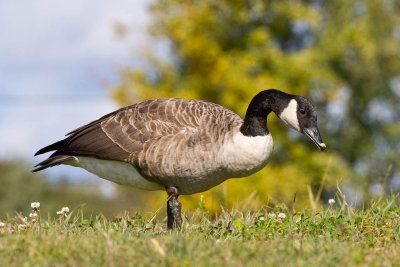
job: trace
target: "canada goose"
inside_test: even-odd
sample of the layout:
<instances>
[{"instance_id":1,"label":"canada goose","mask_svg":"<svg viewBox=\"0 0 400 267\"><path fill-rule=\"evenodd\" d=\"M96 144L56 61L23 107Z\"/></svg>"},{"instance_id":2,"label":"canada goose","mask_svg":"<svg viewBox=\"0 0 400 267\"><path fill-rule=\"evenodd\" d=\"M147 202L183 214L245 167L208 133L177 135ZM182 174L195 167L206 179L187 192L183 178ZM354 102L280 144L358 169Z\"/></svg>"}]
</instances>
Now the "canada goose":
<instances>
[{"instance_id":1,"label":"canada goose","mask_svg":"<svg viewBox=\"0 0 400 267\"><path fill-rule=\"evenodd\" d=\"M167 204L167 228L182 227L181 206L177 196L192 194L208 190L229 178L247 176L260 170L267 164L273 150L273 140L267 128L267 116L272 111L287 125L302 133L312 140L321 151L327 148L322 141L317 125L317 113L311 102L304 97L288 94L272 88L258 93L249 104L244 121L234 112L214 103L199 100L175 99L177 98L149 100L119 109L73 131L64 139L39 150L34 156L55 150L51 156L34 167L34 172L61 164L80 167L105 179L121 184L148 190L166 190L168 195Z\"/></svg>"}]
</instances>

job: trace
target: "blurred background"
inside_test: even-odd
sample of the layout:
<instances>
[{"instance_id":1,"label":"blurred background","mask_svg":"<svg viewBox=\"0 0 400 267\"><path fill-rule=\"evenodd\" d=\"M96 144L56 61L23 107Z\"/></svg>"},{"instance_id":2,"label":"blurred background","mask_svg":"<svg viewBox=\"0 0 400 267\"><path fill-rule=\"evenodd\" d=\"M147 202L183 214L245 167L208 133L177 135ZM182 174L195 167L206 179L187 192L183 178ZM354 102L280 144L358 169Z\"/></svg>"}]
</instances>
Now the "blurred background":
<instances>
[{"instance_id":1,"label":"blurred background","mask_svg":"<svg viewBox=\"0 0 400 267\"><path fill-rule=\"evenodd\" d=\"M307 207L315 201L324 204L337 194L337 183L346 196L346 200L356 207L362 207L374 198L381 198L400 191L400 122L400 2L396 0L327 1L323 0L283 1L242 1L212 0L198 1L152 0L85 1L81 3L42 0L0 1L0 218L22 211L27 212L31 201L40 201L42 212L54 215L63 205L73 208L85 203L84 209L94 214L101 212L107 216L114 216L127 210L154 212L160 208L164 212L165 192L146 192L119 186L91 175L83 170L62 166L34 174L30 172L33 165L46 157L32 158L39 148L61 139L68 132L122 106L138 102L144 99L166 97L180 97L210 100L225 106L243 116L252 97L262 89L275 88L310 98L318 109L320 130L328 149L322 153L307 139L282 125L273 114L267 122L275 141L274 155L266 168L246 179L232 179L208 192L181 198L185 209L197 207L202 194L209 211L218 211L221 207L247 209L256 209L267 204L272 206L281 203L294 207Z\"/></svg>"}]
</instances>

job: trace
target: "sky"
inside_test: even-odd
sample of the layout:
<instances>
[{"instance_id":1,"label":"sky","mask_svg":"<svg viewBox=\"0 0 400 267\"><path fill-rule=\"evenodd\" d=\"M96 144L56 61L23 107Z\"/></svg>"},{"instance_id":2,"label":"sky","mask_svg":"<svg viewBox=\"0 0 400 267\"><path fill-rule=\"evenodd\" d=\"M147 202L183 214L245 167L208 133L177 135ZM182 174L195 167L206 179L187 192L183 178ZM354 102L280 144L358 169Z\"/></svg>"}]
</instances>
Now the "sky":
<instances>
[{"instance_id":1,"label":"sky","mask_svg":"<svg viewBox=\"0 0 400 267\"><path fill-rule=\"evenodd\" d=\"M23 159L33 164L47 157L33 158L33 154L40 148L63 138L66 133L101 116L114 110L118 107L112 100L105 84L112 85L118 81L117 66L137 67L142 64L139 56L141 49L149 45L150 39L145 32L150 19L148 8L151 0L77 1L39 0L20 0L14 1L0 0L0 160L11 159ZM130 31L128 36L122 39L114 32L116 24L124 24ZM62 167L56 173L64 173L67 167Z\"/></svg>"}]
</instances>

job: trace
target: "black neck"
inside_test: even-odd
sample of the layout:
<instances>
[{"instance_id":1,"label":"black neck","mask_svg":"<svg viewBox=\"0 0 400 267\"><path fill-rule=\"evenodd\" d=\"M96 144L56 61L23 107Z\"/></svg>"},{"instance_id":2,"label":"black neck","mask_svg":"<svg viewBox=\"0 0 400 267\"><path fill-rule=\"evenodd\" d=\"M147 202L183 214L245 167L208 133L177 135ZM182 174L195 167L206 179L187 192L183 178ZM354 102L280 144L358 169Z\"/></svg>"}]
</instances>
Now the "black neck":
<instances>
[{"instance_id":1,"label":"black neck","mask_svg":"<svg viewBox=\"0 0 400 267\"><path fill-rule=\"evenodd\" d=\"M243 124L240 129L241 133L246 136L263 136L268 134L269 132L267 126L267 117L253 116L249 117L246 117Z\"/></svg>"},{"instance_id":2,"label":"black neck","mask_svg":"<svg viewBox=\"0 0 400 267\"><path fill-rule=\"evenodd\" d=\"M273 111L279 115L277 111L279 104L277 104L277 100L283 100L287 99L289 95L280 91L273 89L269 89L259 93L253 98L248 107L243 124L240 129L241 133L246 136L263 136L269 133L267 126L267 118L270 112Z\"/></svg>"}]
</instances>

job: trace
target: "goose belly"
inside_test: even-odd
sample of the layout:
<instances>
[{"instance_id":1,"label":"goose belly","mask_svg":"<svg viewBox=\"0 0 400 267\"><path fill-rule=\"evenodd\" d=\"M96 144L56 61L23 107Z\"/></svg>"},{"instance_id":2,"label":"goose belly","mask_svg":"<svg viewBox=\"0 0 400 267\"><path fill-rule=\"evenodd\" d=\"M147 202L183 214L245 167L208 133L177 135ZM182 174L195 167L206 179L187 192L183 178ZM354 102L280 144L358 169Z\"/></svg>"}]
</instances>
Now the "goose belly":
<instances>
[{"instance_id":1,"label":"goose belly","mask_svg":"<svg viewBox=\"0 0 400 267\"><path fill-rule=\"evenodd\" d=\"M82 168L104 179L123 185L131 186L137 188L147 190L163 190L164 187L156 183L151 182L142 177L139 173L135 168L135 167L128 163L118 161L95 159L97 158L83 157L75 157L75 161L68 162L67 165L69 165Z\"/></svg>"}]
</instances>

